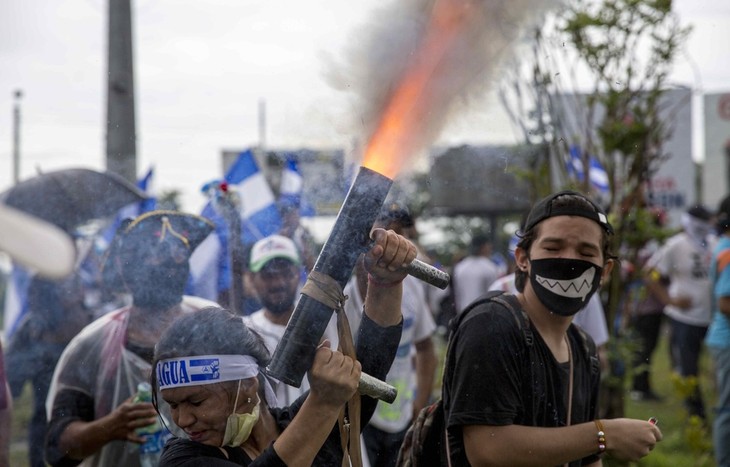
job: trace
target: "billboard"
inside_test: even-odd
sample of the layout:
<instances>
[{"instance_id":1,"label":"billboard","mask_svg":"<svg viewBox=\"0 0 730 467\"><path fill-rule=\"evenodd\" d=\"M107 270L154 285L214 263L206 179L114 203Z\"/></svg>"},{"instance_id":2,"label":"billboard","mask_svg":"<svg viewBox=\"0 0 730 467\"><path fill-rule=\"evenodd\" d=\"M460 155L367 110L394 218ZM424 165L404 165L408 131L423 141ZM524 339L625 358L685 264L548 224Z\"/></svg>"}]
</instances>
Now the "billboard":
<instances>
[{"instance_id":1,"label":"billboard","mask_svg":"<svg viewBox=\"0 0 730 467\"><path fill-rule=\"evenodd\" d=\"M647 190L649 204L664 209L667 213L667 220L671 227L678 227L681 215L688 207L697 202L695 185L696 169L692 156L692 119L691 90L687 88L675 88L664 91L659 104L661 118L671 132L669 138L662 143L662 152L666 157L652 177ZM570 144L577 144L576 138L572 135L581 135L587 123L596 124L603 116L600 107L594 114L588 115L587 107L584 103L587 96L578 94L565 94L553 96L555 104L561 111L563 128L561 137ZM614 180L617 186L621 185L621 180ZM555 185L560 186L559 180L555 180ZM557 169L552 174L558 174Z\"/></svg>"},{"instance_id":2,"label":"billboard","mask_svg":"<svg viewBox=\"0 0 730 467\"><path fill-rule=\"evenodd\" d=\"M702 194L704 202L709 208L714 210L718 205L720 201L730 190L730 139L730 93L705 94L703 101L704 113L704 154Z\"/></svg>"}]
</instances>

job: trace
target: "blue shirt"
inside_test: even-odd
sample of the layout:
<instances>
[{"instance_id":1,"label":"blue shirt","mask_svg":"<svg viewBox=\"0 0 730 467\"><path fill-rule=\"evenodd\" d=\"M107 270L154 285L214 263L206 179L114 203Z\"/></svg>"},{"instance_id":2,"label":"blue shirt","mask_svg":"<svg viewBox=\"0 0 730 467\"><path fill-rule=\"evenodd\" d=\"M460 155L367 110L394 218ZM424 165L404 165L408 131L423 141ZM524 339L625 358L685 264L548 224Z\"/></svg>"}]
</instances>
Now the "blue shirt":
<instances>
[{"instance_id":1,"label":"blue shirt","mask_svg":"<svg viewBox=\"0 0 730 467\"><path fill-rule=\"evenodd\" d=\"M723 235L719 239L713 252L710 272L710 276L713 286L713 293L712 308L713 314L712 321L705 340L707 346L719 348L730 348L730 320L728 316L720 312L718 305L719 298L726 296L730 296L730 237Z\"/></svg>"}]
</instances>

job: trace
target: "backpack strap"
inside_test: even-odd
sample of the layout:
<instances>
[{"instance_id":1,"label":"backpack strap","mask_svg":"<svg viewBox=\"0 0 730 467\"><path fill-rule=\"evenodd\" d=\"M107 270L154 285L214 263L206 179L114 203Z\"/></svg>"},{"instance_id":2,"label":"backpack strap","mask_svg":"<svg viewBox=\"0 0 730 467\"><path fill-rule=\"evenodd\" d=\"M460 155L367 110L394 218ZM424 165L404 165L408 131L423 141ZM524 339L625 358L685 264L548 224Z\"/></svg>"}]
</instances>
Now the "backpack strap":
<instances>
[{"instance_id":1,"label":"backpack strap","mask_svg":"<svg viewBox=\"0 0 730 467\"><path fill-rule=\"evenodd\" d=\"M490 291L478 298L471 303L460 313L450 320L447 349L443 364L443 368L442 372L445 373L454 340L454 335L460 326L464 325L469 320L486 312L488 308L480 306L488 302L494 302L508 309L512 314L519 328L522 332L527 346L533 346L533 336L532 331L529 325L529 318L519 302L516 296L508 294L501 290ZM440 449L441 465L452 466L448 432L445 419L446 415L445 411L445 407L442 407L444 420L443 425L443 438L441 442L444 443L444 449ZM441 404L443 405L444 400L442 391Z\"/></svg>"},{"instance_id":2,"label":"backpack strap","mask_svg":"<svg viewBox=\"0 0 730 467\"><path fill-rule=\"evenodd\" d=\"M525 342L527 346L532 346L534 341L532 331L529 324L529 318L519 302L516 296L504 292L500 290L496 290L488 292L475 300L470 304L458 315L452 319L449 325L450 330L449 335L449 348L452 341L452 336L461 325L470 319L486 311L484 307L479 306L491 301L499 304L508 309L512 314L520 330L522 331Z\"/></svg>"},{"instance_id":3,"label":"backpack strap","mask_svg":"<svg viewBox=\"0 0 730 467\"><path fill-rule=\"evenodd\" d=\"M504 294L493 298L495 302L499 303L510 311L517 322L518 328L522 331L525 342L528 347L532 346L534 341L533 338L532 330L529 323L529 318L526 312L519 302L516 296L509 294Z\"/></svg>"},{"instance_id":4,"label":"backpack strap","mask_svg":"<svg viewBox=\"0 0 730 467\"><path fill-rule=\"evenodd\" d=\"M594 376L596 375L600 375L601 370L600 367L600 363L597 355L597 351L595 343L581 327L576 325L575 327L581 339L583 345L583 349L586 356L590 360L591 368L591 372Z\"/></svg>"}]
</instances>

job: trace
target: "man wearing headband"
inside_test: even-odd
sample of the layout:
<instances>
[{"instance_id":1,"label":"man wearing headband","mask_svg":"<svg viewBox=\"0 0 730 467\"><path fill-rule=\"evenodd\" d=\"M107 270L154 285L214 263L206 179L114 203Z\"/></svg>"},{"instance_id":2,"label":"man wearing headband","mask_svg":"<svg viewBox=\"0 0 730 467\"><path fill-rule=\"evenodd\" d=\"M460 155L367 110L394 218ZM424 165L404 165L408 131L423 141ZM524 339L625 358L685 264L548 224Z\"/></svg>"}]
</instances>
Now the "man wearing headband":
<instances>
[{"instance_id":1,"label":"man wearing headband","mask_svg":"<svg viewBox=\"0 0 730 467\"><path fill-rule=\"evenodd\" d=\"M599 456L605 453L622 460L634 461L646 455L662 437L658 427L646 421L625 419L596 420L600 374L595 344L587 334L572 324L573 317L587 302L609 275L614 263L609 250L609 236L613 231L603 211L581 193L566 191L548 196L533 206L526 219L515 253L517 294L498 296L508 307L493 300L479 303L465 314L466 320L453 330L443 378L444 413L452 465L534 466L567 465L572 467L602 465Z\"/></svg>"},{"instance_id":2,"label":"man wearing headband","mask_svg":"<svg viewBox=\"0 0 730 467\"><path fill-rule=\"evenodd\" d=\"M343 447L337 422L343 406L355 394L361 371L380 379L384 379L396 353L403 323L400 309L402 293L401 282L405 276L404 264L409 264L416 256L415 247L404 238L377 228L373 233L374 245L366 255L365 266L370 275L363 319L357 341L357 361L331 349L328 340L318 348L308 375L311 390L287 407L277 407L268 379L261 371L269 363L270 356L262 338L239 317L219 308L202 310L194 315L180 318L162 336L155 350L153 382L165 403L157 402L160 408L169 405L173 423L185 433L167 442L159 466L258 465L262 466L303 465L331 466L343 465ZM377 402L369 397L361 397L361 426L368 422Z\"/></svg>"},{"instance_id":3,"label":"man wearing headband","mask_svg":"<svg viewBox=\"0 0 730 467\"><path fill-rule=\"evenodd\" d=\"M646 286L664 307L664 313L668 319L670 330L669 344L673 370L683 378L694 377L698 382L699 362L704 339L711 320L711 299L712 293L709 270L714 239L711 235L712 229L712 214L703 206L697 205L688 209L681 217L682 231L668 239L647 261ZM706 415L699 384L683 402L690 416L697 416L704 420Z\"/></svg>"},{"instance_id":4,"label":"man wearing headband","mask_svg":"<svg viewBox=\"0 0 730 467\"><path fill-rule=\"evenodd\" d=\"M133 304L108 313L84 328L66 347L56 367L47 402L50 418L45 450L46 460L52 465L110 466L114 465L139 466L139 444L145 441L134 430L155 423L157 415L151 403L132 403L138 383L149 380L154 346L162 333L175 318L213 304L198 298L182 296L189 272L188 260L191 253L213 229L212 223L201 217L173 211L151 211L119 227L105 260L103 272L107 287L131 294Z\"/></svg>"}]
</instances>

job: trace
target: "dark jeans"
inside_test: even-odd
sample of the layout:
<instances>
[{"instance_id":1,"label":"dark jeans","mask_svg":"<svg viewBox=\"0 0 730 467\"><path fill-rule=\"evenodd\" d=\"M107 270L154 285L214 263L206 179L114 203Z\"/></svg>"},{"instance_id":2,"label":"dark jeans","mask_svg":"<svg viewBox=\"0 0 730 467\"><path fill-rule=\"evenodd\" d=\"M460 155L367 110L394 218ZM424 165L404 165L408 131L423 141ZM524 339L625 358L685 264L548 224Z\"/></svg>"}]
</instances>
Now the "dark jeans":
<instances>
[{"instance_id":1,"label":"dark jeans","mask_svg":"<svg viewBox=\"0 0 730 467\"><path fill-rule=\"evenodd\" d=\"M635 353L633 363L635 368L641 366L644 368L635 373L633 380L633 390L646 393L651 391L651 383L650 379L651 361L652 355L657 345L658 339L663 318L663 313L661 312L637 316L632 319L631 324L639 340L639 347Z\"/></svg>"},{"instance_id":2,"label":"dark jeans","mask_svg":"<svg viewBox=\"0 0 730 467\"><path fill-rule=\"evenodd\" d=\"M26 382L30 381L32 389L33 403L33 411L28 430L29 457L30 467L43 467L47 465L43 458L43 449L47 427L46 400L56 364L63 350L66 345L40 342L25 342L25 339L15 340L11 339L5 356L7 377L13 398L18 398L21 394Z\"/></svg>"},{"instance_id":3,"label":"dark jeans","mask_svg":"<svg viewBox=\"0 0 730 467\"><path fill-rule=\"evenodd\" d=\"M670 318L671 333L670 340L670 350L675 370L683 377L698 376L700 355L708 326L696 326L683 323ZM696 415L705 420L705 408L702 400L699 383L692 394L685 399L685 405L690 415Z\"/></svg>"},{"instance_id":4,"label":"dark jeans","mask_svg":"<svg viewBox=\"0 0 730 467\"><path fill-rule=\"evenodd\" d=\"M407 428L400 432L395 433L391 433L380 430L370 425L366 425L362 432L369 461L371 467L395 467L399 450L407 431Z\"/></svg>"}]
</instances>

